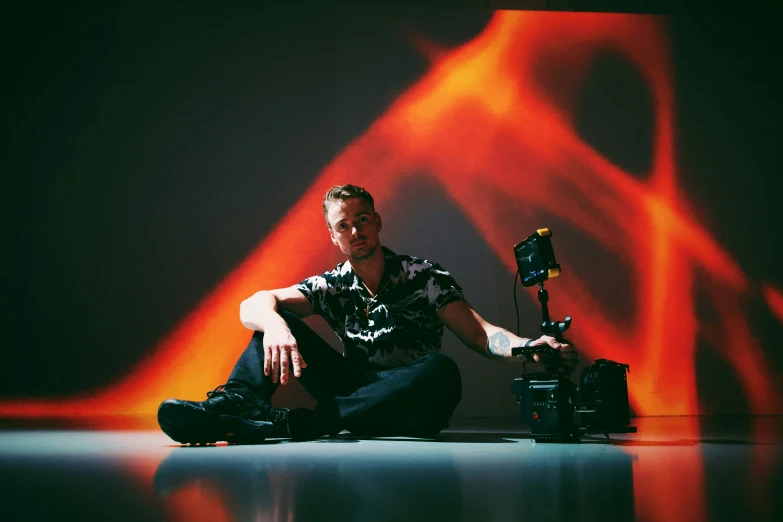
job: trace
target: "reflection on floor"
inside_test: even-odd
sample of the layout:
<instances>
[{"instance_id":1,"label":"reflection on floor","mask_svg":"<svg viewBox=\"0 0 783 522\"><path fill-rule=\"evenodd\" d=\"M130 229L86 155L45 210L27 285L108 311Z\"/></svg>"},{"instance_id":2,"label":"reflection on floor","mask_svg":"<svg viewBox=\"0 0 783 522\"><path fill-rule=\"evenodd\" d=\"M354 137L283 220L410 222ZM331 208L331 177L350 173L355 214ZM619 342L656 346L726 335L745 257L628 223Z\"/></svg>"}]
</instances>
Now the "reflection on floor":
<instances>
[{"instance_id":1,"label":"reflection on floor","mask_svg":"<svg viewBox=\"0 0 783 522\"><path fill-rule=\"evenodd\" d=\"M523 426L514 422L486 421L457 421L435 441L410 439L355 439L346 433L336 438L303 443L274 441L252 446L179 447L156 429L107 430L74 426L59 428L0 423L0 520L144 520L378 521L645 520L656 521L783 520L783 417L708 418L635 418L639 434L584 439L580 444L532 443Z\"/></svg>"}]
</instances>

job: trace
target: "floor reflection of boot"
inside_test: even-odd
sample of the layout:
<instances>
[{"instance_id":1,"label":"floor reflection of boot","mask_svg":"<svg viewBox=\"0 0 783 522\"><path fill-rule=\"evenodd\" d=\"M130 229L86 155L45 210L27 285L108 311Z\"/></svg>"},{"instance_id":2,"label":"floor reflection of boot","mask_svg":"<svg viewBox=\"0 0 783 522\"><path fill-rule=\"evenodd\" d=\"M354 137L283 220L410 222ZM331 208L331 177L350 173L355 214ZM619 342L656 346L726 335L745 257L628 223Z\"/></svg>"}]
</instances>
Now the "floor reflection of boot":
<instances>
[{"instance_id":1,"label":"floor reflection of boot","mask_svg":"<svg viewBox=\"0 0 783 522\"><path fill-rule=\"evenodd\" d=\"M305 461L290 462L285 456L276 459L274 455L252 451L254 447L233 447L211 448L181 448L174 451L160 464L153 478L154 489L170 511L172 519L184 521L193 519L216 520L254 520L289 521L296 511L295 498L299 483L312 475L312 466Z\"/></svg>"},{"instance_id":2,"label":"floor reflection of boot","mask_svg":"<svg viewBox=\"0 0 783 522\"><path fill-rule=\"evenodd\" d=\"M202 519L215 520L260 520L271 521L308 520L349 522L381 519L394 520L459 520L461 488L450 451L445 447L429 442L407 441L389 451L385 441L360 448L361 442L349 451L342 451L321 443L287 443L277 447L240 446L175 449L159 466L153 480L154 489L162 497L174 520ZM188 516L201 509L207 515Z\"/></svg>"},{"instance_id":3,"label":"floor reflection of boot","mask_svg":"<svg viewBox=\"0 0 783 522\"><path fill-rule=\"evenodd\" d=\"M165 501L170 520L185 522L193 520L208 520L212 522L219 522L233 520L234 518L228 509L226 500L223 492L214 488L209 484L196 480L169 494Z\"/></svg>"},{"instance_id":4,"label":"floor reflection of boot","mask_svg":"<svg viewBox=\"0 0 783 522\"><path fill-rule=\"evenodd\" d=\"M167 497L191 483L197 482L200 478L193 465L193 457L189 458L182 454L183 451L195 451L197 450L176 449L165 459L159 464L153 478L153 486L157 494L163 498Z\"/></svg>"},{"instance_id":5,"label":"floor reflection of boot","mask_svg":"<svg viewBox=\"0 0 783 522\"><path fill-rule=\"evenodd\" d=\"M244 519L242 513L252 512L252 504L259 500L258 493L268 489L264 485L266 474L262 472L256 472L234 454L228 454L229 447L216 448L182 448L174 450L159 466L153 478L153 487L171 512L172 519L184 521L196 519L211 520L227 520Z\"/></svg>"}]
</instances>

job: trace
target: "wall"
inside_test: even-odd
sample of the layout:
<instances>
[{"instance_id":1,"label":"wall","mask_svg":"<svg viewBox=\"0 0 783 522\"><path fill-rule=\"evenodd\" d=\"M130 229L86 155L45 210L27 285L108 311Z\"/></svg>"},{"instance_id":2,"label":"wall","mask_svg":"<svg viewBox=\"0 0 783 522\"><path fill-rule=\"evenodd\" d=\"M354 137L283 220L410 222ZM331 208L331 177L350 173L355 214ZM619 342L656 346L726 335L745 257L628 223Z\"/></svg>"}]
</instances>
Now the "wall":
<instances>
[{"instance_id":1,"label":"wall","mask_svg":"<svg viewBox=\"0 0 783 522\"><path fill-rule=\"evenodd\" d=\"M585 364L601 356L629 363L633 410L640 415L681 414L782 413L780 340L783 299L777 212L777 147L780 136L779 80L774 77L771 24L763 19L488 11L481 8L360 8L351 5L275 7L201 4L117 5L14 14L16 31L9 33L6 93L7 253L3 258L6 315L0 375L0 412L6 415L62 416L74 412L150 412L165 397L199 398L224 380L248 337L236 318L238 303L257 289L288 285L340 262L323 225L319 198L331 184L349 182L365 186L377 197L385 228L381 239L393 250L437 260L455 275L473 306L488 320L514 330L512 246L539 227L551 227L562 276L548 284L554 317L574 316L569 336L579 347ZM480 358L446 334L443 349L461 365L465 392L458 416L514 416L518 410L508 387L521 368ZM534 335L541 317L533 291L519 289L522 335ZM303 390L293 385L279 396L280 404L309 404ZM310 322L328 337L324 322Z\"/></svg>"}]
</instances>

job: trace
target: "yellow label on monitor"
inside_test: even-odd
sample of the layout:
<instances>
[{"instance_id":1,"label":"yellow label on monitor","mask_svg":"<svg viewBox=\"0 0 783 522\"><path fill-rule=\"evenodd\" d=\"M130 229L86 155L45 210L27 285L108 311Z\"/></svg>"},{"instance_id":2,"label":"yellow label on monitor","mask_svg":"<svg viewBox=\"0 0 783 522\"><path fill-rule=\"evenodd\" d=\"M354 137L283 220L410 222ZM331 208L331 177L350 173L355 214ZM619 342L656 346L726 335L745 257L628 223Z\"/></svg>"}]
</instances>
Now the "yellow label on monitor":
<instances>
[{"instance_id":1,"label":"yellow label on monitor","mask_svg":"<svg viewBox=\"0 0 783 522\"><path fill-rule=\"evenodd\" d=\"M537 230L537 234L540 236L546 236L551 235L551 233L549 229L547 228L542 228Z\"/></svg>"},{"instance_id":2,"label":"yellow label on monitor","mask_svg":"<svg viewBox=\"0 0 783 522\"><path fill-rule=\"evenodd\" d=\"M551 278L558 276L560 273L560 269L558 268L552 268L548 270L548 277Z\"/></svg>"}]
</instances>

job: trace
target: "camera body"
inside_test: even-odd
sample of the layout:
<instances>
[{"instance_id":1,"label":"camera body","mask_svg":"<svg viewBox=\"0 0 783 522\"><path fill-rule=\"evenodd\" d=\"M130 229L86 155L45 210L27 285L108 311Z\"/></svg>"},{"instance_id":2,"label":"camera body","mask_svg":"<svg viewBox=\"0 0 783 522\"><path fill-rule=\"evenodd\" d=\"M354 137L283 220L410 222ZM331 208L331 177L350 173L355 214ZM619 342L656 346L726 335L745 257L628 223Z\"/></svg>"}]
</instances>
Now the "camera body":
<instances>
[{"instance_id":1,"label":"camera body","mask_svg":"<svg viewBox=\"0 0 783 522\"><path fill-rule=\"evenodd\" d=\"M526 374L514 380L510 390L516 394L521 408L519 419L530 426L533 440L538 442L551 441L578 441L582 435L600 433L636 433L636 428L629 425L629 409L626 374L628 365L600 358L591 366L584 369L580 376L579 385L575 385L569 377L562 373L548 371ZM537 352L542 352L541 348L536 348Z\"/></svg>"}]
</instances>

